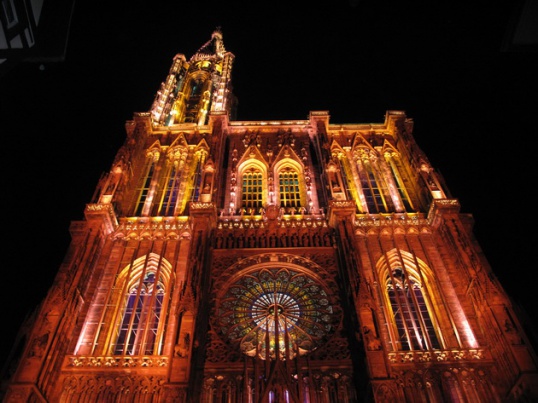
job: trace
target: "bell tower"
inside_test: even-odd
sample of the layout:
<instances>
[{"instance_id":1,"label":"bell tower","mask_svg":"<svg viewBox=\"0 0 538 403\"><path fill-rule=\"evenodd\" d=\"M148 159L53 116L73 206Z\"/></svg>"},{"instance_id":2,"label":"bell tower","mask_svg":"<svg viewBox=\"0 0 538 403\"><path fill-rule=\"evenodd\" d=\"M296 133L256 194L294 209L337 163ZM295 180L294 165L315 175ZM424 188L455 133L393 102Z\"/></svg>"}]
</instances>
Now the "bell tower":
<instances>
[{"instance_id":1,"label":"bell tower","mask_svg":"<svg viewBox=\"0 0 538 403\"><path fill-rule=\"evenodd\" d=\"M236 101L231 83L234 55L225 49L220 29L190 58L177 54L148 112L137 112L126 124L126 138L107 173L98 181L93 199L85 206L84 219L70 224L71 244L47 296L22 328L1 390L5 402L182 402L285 403L408 402L515 402L538 400L537 357L516 309L498 281L473 234L473 217L460 211L460 204L413 138L413 120L402 111L387 110L383 123L331 123L329 111L311 111L305 119L242 121L235 120Z\"/></svg>"},{"instance_id":2,"label":"bell tower","mask_svg":"<svg viewBox=\"0 0 538 403\"><path fill-rule=\"evenodd\" d=\"M180 123L194 123L198 125L207 125L210 113L225 112L233 113L235 106L235 100L232 93L231 82L231 71L234 55L225 50L220 29L212 33L211 39L204 44L188 62L183 54L176 55L166 80L162 83L151 109L151 116L154 123L164 125L172 125Z\"/></svg>"}]
</instances>

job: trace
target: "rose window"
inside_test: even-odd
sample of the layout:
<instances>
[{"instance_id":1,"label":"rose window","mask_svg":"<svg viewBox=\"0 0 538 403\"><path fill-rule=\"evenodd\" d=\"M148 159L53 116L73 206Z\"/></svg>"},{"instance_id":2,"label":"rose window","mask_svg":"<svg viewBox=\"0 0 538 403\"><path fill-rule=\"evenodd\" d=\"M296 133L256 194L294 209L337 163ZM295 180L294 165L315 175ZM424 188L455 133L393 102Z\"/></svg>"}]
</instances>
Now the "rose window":
<instances>
[{"instance_id":1,"label":"rose window","mask_svg":"<svg viewBox=\"0 0 538 403\"><path fill-rule=\"evenodd\" d=\"M265 268L244 275L225 289L218 300L217 309L218 324L221 331L233 344L237 344L242 352L252 357L256 356L263 359L288 359L313 351L326 341L330 334L334 332L338 319L331 301L331 293L327 290L315 279L302 272L280 268Z\"/></svg>"}]
</instances>

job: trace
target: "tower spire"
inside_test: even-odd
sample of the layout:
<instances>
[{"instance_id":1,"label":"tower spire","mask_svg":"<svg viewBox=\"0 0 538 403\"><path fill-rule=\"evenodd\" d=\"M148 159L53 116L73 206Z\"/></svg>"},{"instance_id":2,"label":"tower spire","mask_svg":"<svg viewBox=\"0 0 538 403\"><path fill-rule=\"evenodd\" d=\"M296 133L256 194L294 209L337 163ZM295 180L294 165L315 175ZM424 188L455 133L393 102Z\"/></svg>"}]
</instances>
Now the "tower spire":
<instances>
[{"instance_id":1,"label":"tower spire","mask_svg":"<svg viewBox=\"0 0 538 403\"><path fill-rule=\"evenodd\" d=\"M162 82L150 111L154 124L170 126L182 123L194 123L198 125L204 125L208 123L209 113L214 112L224 112L232 115L236 103L231 84L231 70L234 58L233 54L226 51L221 30L218 26L213 32L210 39L206 42L187 60L184 54L176 54L166 80Z\"/></svg>"}]
</instances>

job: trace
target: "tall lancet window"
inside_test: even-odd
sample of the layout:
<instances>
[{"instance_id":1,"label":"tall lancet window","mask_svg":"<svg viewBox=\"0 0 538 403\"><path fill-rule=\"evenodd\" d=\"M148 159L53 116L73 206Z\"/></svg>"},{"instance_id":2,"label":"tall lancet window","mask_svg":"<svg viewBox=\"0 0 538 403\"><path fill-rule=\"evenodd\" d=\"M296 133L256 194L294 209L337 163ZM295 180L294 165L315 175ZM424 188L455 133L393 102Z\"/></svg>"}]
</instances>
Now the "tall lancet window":
<instances>
[{"instance_id":1,"label":"tall lancet window","mask_svg":"<svg viewBox=\"0 0 538 403\"><path fill-rule=\"evenodd\" d=\"M280 207L301 207L300 187L299 182L299 174L292 168L287 168L279 173L279 187Z\"/></svg>"},{"instance_id":2,"label":"tall lancet window","mask_svg":"<svg viewBox=\"0 0 538 403\"><path fill-rule=\"evenodd\" d=\"M391 197L387 183L390 181L390 178L386 178L387 173L380 167L378 154L374 151L364 147L360 147L355 152L360 183L368 211L371 214L385 213L397 211Z\"/></svg>"},{"instance_id":3,"label":"tall lancet window","mask_svg":"<svg viewBox=\"0 0 538 403\"><path fill-rule=\"evenodd\" d=\"M190 198L192 201L199 200L200 188L202 184L203 172L203 164L206 154L202 153L196 153L196 162L194 171L192 176L193 178L192 184L189 190L190 192Z\"/></svg>"},{"instance_id":4,"label":"tall lancet window","mask_svg":"<svg viewBox=\"0 0 538 403\"><path fill-rule=\"evenodd\" d=\"M251 208L255 209L259 209L263 204L263 174L258 170L253 168L247 170L243 172L242 181L242 208L247 209Z\"/></svg>"},{"instance_id":5,"label":"tall lancet window","mask_svg":"<svg viewBox=\"0 0 538 403\"><path fill-rule=\"evenodd\" d=\"M159 202L157 215L164 216L170 216L174 215L175 209L178 199L179 190L180 186L181 172L178 168L178 161L171 161L167 167L167 173L164 178L163 182L162 191Z\"/></svg>"},{"instance_id":6,"label":"tall lancet window","mask_svg":"<svg viewBox=\"0 0 538 403\"><path fill-rule=\"evenodd\" d=\"M406 212L411 212L415 211L412 200L410 196L410 192L413 192L409 185L412 183L405 174L405 170L402 164L398 154L394 152L390 153L389 152L385 152L384 156L393 174L399 195L404 206Z\"/></svg>"},{"instance_id":7,"label":"tall lancet window","mask_svg":"<svg viewBox=\"0 0 538 403\"><path fill-rule=\"evenodd\" d=\"M198 114L200 107L200 98L203 92L205 83L204 79L200 78L195 78L190 81L190 92L187 99L187 108L185 122L196 123Z\"/></svg>"},{"instance_id":8,"label":"tall lancet window","mask_svg":"<svg viewBox=\"0 0 538 403\"><path fill-rule=\"evenodd\" d=\"M431 296L430 291L426 285L428 282L426 274L416 269L415 263L403 258L394 256L402 256L402 253L395 253L387 258L391 260L391 267L386 267L383 271L382 277L383 288L386 292L385 297L389 315L389 321L390 343L395 351L402 350L428 350L441 348L436 317L432 309Z\"/></svg>"},{"instance_id":9,"label":"tall lancet window","mask_svg":"<svg viewBox=\"0 0 538 403\"><path fill-rule=\"evenodd\" d=\"M155 255L150 255L147 259L143 259L130 273L130 278L126 278L123 286L123 296L119 298L118 325L117 334L113 348L113 354L122 355L157 355L162 353L165 326L164 320L168 305L167 293L170 271L169 264Z\"/></svg>"},{"instance_id":10,"label":"tall lancet window","mask_svg":"<svg viewBox=\"0 0 538 403\"><path fill-rule=\"evenodd\" d=\"M156 162L157 162L159 155L157 152L150 152L147 156L140 177L136 190L137 197L134 212L134 216L139 216L143 214L144 207L147 200L150 192L152 179L155 171Z\"/></svg>"},{"instance_id":11,"label":"tall lancet window","mask_svg":"<svg viewBox=\"0 0 538 403\"><path fill-rule=\"evenodd\" d=\"M382 212L387 212L387 207L382 192L378 183L378 179L374 173L371 161L371 159L375 157L369 149L359 148L356 152L358 173L361 187L365 200L368 213L375 214Z\"/></svg>"}]
</instances>

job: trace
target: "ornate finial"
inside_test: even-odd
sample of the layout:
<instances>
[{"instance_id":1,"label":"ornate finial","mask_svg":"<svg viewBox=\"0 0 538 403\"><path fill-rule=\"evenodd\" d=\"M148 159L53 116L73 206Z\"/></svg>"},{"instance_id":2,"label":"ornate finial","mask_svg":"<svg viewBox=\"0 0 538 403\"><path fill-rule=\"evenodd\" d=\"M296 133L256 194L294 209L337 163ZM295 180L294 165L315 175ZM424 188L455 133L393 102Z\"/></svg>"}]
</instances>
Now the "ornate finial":
<instances>
[{"instance_id":1,"label":"ornate finial","mask_svg":"<svg viewBox=\"0 0 538 403\"><path fill-rule=\"evenodd\" d=\"M214 38L216 35L218 38L218 39L222 40L222 33L221 26L217 26L215 30L214 30L212 34L212 38Z\"/></svg>"}]
</instances>

